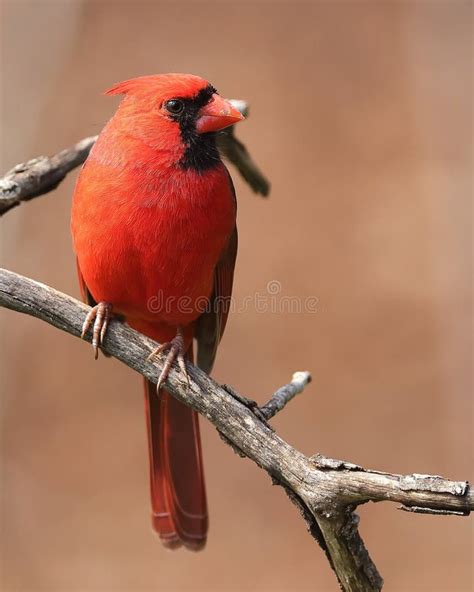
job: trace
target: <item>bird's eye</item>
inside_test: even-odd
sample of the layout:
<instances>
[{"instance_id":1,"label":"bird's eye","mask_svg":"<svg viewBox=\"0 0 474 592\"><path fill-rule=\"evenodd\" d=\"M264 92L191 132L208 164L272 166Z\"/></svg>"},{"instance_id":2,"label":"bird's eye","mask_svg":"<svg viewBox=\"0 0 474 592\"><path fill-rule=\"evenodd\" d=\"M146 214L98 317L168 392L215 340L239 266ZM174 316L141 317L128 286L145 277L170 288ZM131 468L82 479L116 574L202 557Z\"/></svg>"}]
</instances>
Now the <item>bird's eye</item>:
<instances>
[{"instance_id":1,"label":"bird's eye","mask_svg":"<svg viewBox=\"0 0 474 592\"><path fill-rule=\"evenodd\" d=\"M165 107L168 111L170 113L174 115L178 115L182 113L184 110L184 102L178 99L170 99L165 103Z\"/></svg>"}]
</instances>

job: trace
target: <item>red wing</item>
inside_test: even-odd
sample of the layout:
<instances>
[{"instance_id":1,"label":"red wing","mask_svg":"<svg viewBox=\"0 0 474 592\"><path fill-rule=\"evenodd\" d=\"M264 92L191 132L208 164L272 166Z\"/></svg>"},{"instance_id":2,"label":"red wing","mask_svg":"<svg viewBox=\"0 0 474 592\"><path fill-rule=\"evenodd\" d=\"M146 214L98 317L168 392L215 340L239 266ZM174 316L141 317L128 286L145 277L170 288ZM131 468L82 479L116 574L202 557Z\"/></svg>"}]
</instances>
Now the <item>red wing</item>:
<instances>
[{"instance_id":1,"label":"red wing","mask_svg":"<svg viewBox=\"0 0 474 592\"><path fill-rule=\"evenodd\" d=\"M196 329L196 338L198 343L197 362L198 366L207 373L211 372L214 362L218 345L224 332L231 304L232 288L238 241L237 229L235 228L224 253L215 270L214 277L214 287L208 310L199 317Z\"/></svg>"}]
</instances>

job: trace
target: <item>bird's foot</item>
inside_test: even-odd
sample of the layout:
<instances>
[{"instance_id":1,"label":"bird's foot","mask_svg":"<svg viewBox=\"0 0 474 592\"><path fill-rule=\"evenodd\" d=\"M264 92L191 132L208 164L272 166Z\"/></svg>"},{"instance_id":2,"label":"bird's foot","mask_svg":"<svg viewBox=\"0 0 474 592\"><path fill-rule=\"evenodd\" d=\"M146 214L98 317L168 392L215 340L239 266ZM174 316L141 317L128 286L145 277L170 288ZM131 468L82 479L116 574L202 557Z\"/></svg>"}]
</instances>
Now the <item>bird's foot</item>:
<instances>
[{"instance_id":1,"label":"bird's foot","mask_svg":"<svg viewBox=\"0 0 474 592\"><path fill-rule=\"evenodd\" d=\"M87 315L82 327L81 338L84 338L92 324L93 325L92 334L92 344L96 360L98 357L98 351L104 340L104 339L112 313L112 305L105 302L101 302L93 307Z\"/></svg>"},{"instance_id":2,"label":"bird's foot","mask_svg":"<svg viewBox=\"0 0 474 592\"><path fill-rule=\"evenodd\" d=\"M157 385L157 392L159 392L164 382L167 378L171 367L174 361L178 362L179 367L184 375L187 383L189 387L189 376L186 368L184 342L183 331L179 326L176 335L170 342L163 343L148 356L148 360L166 351L168 351L163 368L159 377Z\"/></svg>"}]
</instances>

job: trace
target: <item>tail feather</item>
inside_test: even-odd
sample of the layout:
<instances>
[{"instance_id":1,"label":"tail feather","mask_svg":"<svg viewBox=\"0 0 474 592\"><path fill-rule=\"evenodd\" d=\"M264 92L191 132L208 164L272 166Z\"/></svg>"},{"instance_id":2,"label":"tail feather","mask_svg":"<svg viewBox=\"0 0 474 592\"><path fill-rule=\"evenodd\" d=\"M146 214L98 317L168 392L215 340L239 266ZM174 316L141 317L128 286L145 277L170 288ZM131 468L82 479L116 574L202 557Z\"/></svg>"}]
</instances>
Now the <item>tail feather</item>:
<instances>
[{"instance_id":1,"label":"tail feather","mask_svg":"<svg viewBox=\"0 0 474 592\"><path fill-rule=\"evenodd\" d=\"M205 490L198 419L196 412L179 402L164 389L157 395L155 384L145 380L145 404L149 447L151 500L152 504L152 525L159 535L164 545L170 548L176 548L183 545L191 550L201 550L206 542L208 526L207 504Z\"/></svg>"}]
</instances>

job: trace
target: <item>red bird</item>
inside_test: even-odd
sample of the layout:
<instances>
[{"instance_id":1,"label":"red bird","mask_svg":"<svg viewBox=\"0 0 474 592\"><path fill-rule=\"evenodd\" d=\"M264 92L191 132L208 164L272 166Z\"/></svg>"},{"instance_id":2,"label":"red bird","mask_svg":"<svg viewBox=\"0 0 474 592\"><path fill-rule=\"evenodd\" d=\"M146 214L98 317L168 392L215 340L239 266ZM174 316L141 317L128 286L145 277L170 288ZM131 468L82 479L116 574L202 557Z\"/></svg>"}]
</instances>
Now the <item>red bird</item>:
<instances>
[{"instance_id":1,"label":"red bird","mask_svg":"<svg viewBox=\"0 0 474 592\"><path fill-rule=\"evenodd\" d=\"M168 352L164 369L156 386L146 380L145 389L146 415L149 441L152 523L164 544L172 548L182 546L196 550L203 547L207 538L208 520L197 413L175 400L162 386L175 359L186 376L185 357L192 359L192 340L197 339L197 364L210 373L226 323L237 249L236 202L232 180L216 148L216 132L243 119L242 115L206 81L196 76L181 73L140 77L117 84L105 93L125 95L116 113L101 132L79 176L73 198L71 226L81 288L84 299L94 307L86 319L83 334L93 325L93 345L96 357L112 313L122 316L130 326L162 344L155 353Z\"/></svg>"}]
</instances>

